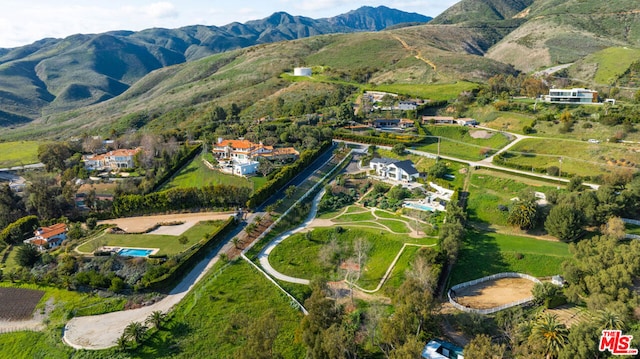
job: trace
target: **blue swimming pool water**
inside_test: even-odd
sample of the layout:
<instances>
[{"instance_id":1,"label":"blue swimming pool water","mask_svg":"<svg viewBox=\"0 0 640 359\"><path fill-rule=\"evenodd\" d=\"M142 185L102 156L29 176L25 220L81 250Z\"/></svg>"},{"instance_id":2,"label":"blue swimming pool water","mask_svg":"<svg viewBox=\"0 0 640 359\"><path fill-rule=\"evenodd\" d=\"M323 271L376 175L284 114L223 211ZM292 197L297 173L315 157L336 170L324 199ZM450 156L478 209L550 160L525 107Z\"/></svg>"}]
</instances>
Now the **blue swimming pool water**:
<instances>
[{"instance_id":1,"label":"blue swimming pool water","mask_svg":"<svg viewBox=\"0 0 640 359\"><path fill-rule=\"evenodd\" d=\"M124 248L119 251L118 252L119 255L123 256L142 257L146 257L150 255L153 251L152 249L148 249L128 248Z\"/></svg>"},{"instance_id":2,"label":"blue swimming pool water","mask_svg":"<svg viewBox=\"0 0 640 359\"><path fill-rule=\"evenodd\" d=\"M424 211L429 211L433 212L435 211L432 207L422 204L417 203L413 203L409 202L410 203L405 203L405 207L416 209Z\"/></svg>"}]
</instances>

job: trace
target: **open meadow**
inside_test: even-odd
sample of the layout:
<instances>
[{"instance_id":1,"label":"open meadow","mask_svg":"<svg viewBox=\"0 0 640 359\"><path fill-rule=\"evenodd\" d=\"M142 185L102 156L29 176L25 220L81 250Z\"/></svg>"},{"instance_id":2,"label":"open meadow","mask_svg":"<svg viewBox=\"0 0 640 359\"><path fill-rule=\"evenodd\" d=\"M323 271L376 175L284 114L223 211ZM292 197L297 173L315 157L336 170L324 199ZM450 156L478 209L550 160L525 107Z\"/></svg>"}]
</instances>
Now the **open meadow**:
<instances>
[{"instance_id":1,"label":"open meadow","mask_svg":"<svg viewBox=\"0 0 640 359\"><path fill-rule=\"evenodd\" d=\"M18 141L14 142L0 142L0 168L10 167L31 164L39 162L37 155L37 150L41 142L35 141Z\"/></svg>"},{"instance_id":2,"label":"open meadow","mask_svg":"<svg viewBox=\"0 0 640 359\"><path fill-rule=\"evenodd\" d=\"M533 238L472 230L469 230L463 247L460 252L458 260L451 274L449 285L453 285L490 275L505 272L515 272L527 274L537 277L542 277L560 274L562 262L571 258L567 243L541 240Z\"/></svg>"}]
</instances>

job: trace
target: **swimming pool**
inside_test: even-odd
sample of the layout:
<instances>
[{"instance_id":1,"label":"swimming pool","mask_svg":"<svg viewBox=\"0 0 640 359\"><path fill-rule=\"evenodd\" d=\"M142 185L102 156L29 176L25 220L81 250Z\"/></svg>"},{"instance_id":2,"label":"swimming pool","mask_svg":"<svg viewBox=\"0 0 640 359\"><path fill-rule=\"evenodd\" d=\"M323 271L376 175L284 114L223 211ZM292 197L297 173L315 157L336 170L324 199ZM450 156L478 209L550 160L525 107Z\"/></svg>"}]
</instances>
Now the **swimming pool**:
<instances>
[{"instance_id":1,"label":"swimming pool","mask_svg":"<svg viewBox=\"0 0 640 359\"><path fill-rule=\"evenodd\" d=\"M406 207L424 211L429 211L433 212L436 210L431 207L423 204L411 202L408 202L403 205Z\"/></svg>"},{"instance_id":2,"label":"swimming pool","mask_svg":"<svg viewBox=\"0 0 640 359\"><path fill-rule=\"evenodd\" d=\"M118 255L122 256L141 257L147 257L155 251L152 249L127 248L124 248L117 251Z\"/></svg>"}]
</instances>

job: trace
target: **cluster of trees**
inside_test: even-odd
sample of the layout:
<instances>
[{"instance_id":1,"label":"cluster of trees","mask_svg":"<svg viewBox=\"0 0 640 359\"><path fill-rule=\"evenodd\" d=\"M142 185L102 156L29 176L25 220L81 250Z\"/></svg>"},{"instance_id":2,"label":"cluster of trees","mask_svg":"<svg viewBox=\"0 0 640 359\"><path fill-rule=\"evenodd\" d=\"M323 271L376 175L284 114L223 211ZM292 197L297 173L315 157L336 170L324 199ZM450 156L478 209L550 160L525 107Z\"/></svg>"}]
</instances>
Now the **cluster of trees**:
<instances>
[{"instance_id":1,"label":"cluster of trees","mask_svg":"<svg viewBox=\"0 0 640 359\"><path fill-rule=\"evenodd\" d=\"M583 235L585 226L599 227L604 225L613 217L622 217L635 218L640 212L636 204L640 198L640 178L635 178L627 184L609 185L602 185L595 191L583 191L580 177L573 177L568 186L568 192L562 192L552 191L547 193L547 200L551 206L542 207L537 205L535 196L532 191L528 190L521 193L518 200L511 204L507 220L509 224L527 230L543 224L548 233L564 241L576 241Z\"/></svg>"},{"instance_id":2,"label":"cluster of trees","mask_svg":"<svg viewBox=\"0 0 640 359\"><path fill-rule=\"evenodd\" d=\"M406 275L405 281L392 295L393 308L375 304L365 309L346 311L343 305L338 304L333 292L321 281L312 283L312 294L305 302L305 307L309 313L301 322L299 331L301 340L307 348L307 358L355 358L382 355L388 358L418 358L426 341L438 334L438 327L433 310L437 304L433 294L441 266L441 258L432 250L420 250Z\"/></svg>"},{"instance_id":3,"label":"cluster of trees","mask_svg":"<svg viewBox=\"0 0 640 359\"><path fill-rule=\"evenodd\" d=\"M374 183L374 189L368 194L363 203L368 207L375 207L392 211L395 211L401 208L403 203L406 198L418 198L423 196L424 194L420 188L416 188L413 192L400 185L392 187L382 182Z\"/></svg>"},{"instance_id":4,"label":"cluster of trees","mask_svg":"<svg viewBox=\"0 0 640 359\"><path fill-rule=\"evenodd\" d=\"M465 210L456 203L453 199L447 206L445 221L440 227L439 238L440 247L446 255L450 265L453 265L456 261L464 239L466 235L465 225L467 218Z\"/></svg>"}]
</instances>

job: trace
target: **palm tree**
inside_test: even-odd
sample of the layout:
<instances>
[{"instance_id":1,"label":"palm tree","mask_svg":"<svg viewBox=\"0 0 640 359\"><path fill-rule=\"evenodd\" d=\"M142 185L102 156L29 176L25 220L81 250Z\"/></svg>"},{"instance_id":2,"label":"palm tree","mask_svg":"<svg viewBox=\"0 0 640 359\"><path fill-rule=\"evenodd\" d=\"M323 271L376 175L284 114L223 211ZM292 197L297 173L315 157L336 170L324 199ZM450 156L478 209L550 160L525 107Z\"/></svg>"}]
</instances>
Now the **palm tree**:
<instances>
[{"instance_id":1,"label":"palm tree","mask_svg":"<svg viewBox=\"0 0 640 359\"><path fill-rule=\"evenodd\" d=\"M147 327L142 324L143 323L137 322L132 322L124 329L123 335L132 340L135 344L139 344L143 338L146 333Z\"/></svg>"},{"instance_id":2,"label":"palm tree","mask_svg":"<svg viewBox=\"0 0 640 359\"><path fill-rule=\"evenodd\" d=\"M598 310L596 315L593 318L594 321L599 329L600 330L622 330L625 328L625 324L622 318L622 316L608 309Z\"/></svg>"},{"instance_id":3,"label":"palm tree","mask_svg":"<svg viewBox=\"0 0 640 359\"><path fill-rule=\"evenodd\" d=\"M557 316L549 313L543 313L535 322L532 329L532 334L543 342L547 359L556 358L561 349L565 346L568 340L568 330L565 325L557 321Z\"/></svg>"},{"instance_id":4,"label":"palm tree","mask_svg":"<svg viewBox=\"0 0 640 359\"><path fill-rule=\"evenodd\" d=\"M128 345L129 341L127 336L125 333L121 333L123 334L118 338L117 342L117 346L119 350L124 351L128 348Z\"/></svg>"},{"instance_id":5,"label":"palm tree","mask_svg":"<svg viewBox=\"0 0 640 359\"><path fill-rule=\"evenodd\" d=\"M162 326L165 318L165 314L161 311L153 311L146 319L145 323L152 326L157 329L160 329Z\"/></svg>"}]
</instances>

